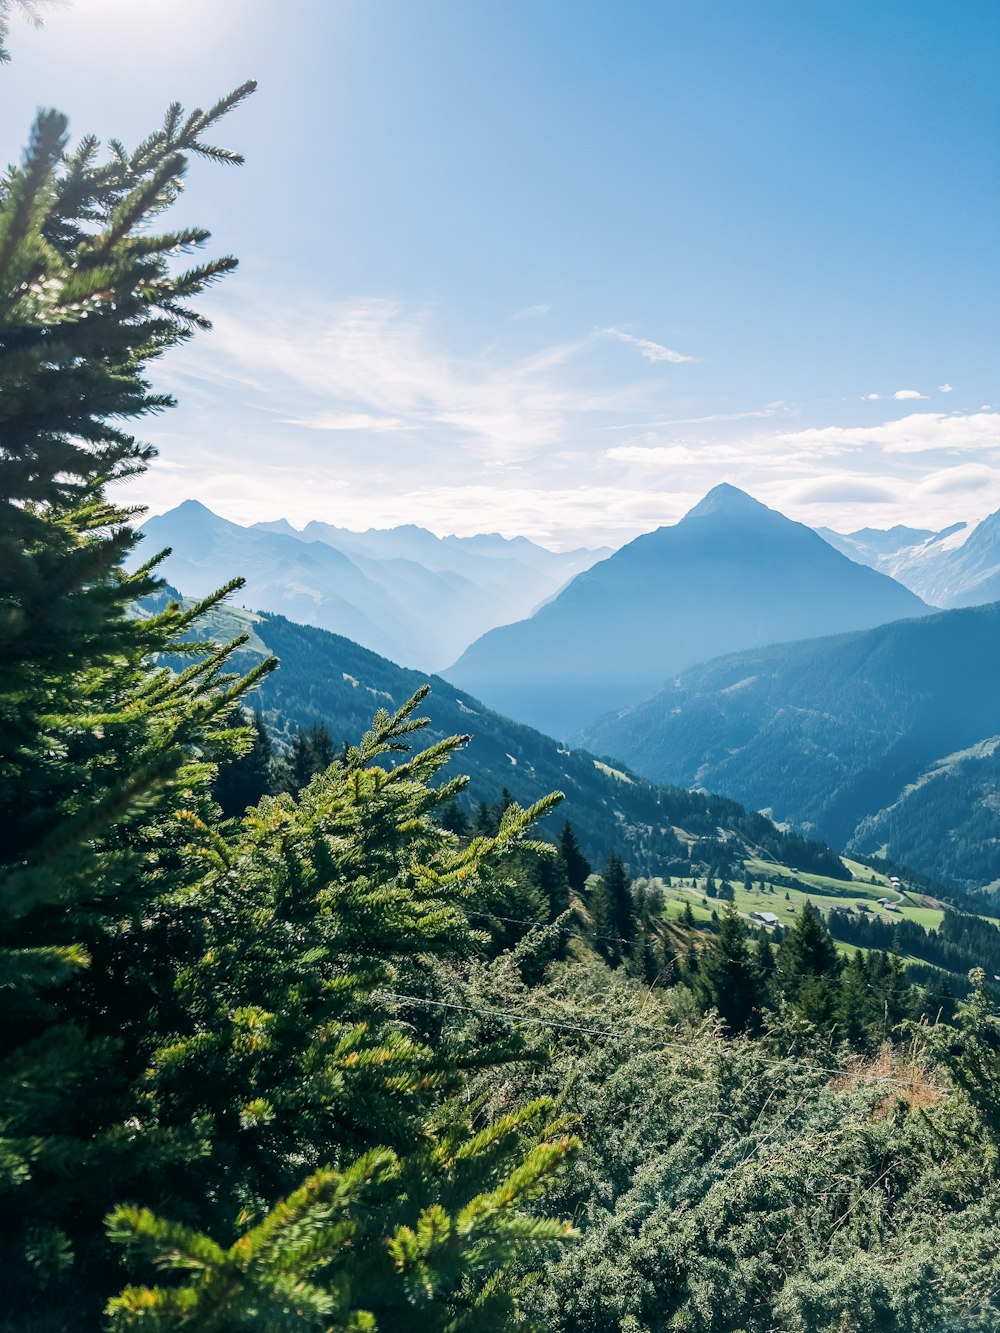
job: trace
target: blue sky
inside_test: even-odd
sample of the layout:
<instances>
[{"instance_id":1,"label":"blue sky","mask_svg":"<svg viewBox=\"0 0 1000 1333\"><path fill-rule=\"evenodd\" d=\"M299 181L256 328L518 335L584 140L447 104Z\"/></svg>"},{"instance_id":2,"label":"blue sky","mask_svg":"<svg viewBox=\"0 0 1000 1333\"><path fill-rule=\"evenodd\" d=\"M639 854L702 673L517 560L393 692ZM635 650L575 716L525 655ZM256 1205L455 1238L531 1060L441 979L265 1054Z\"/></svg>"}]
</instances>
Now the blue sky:
<instances>
[{"instance_id":1,"label":"blue sky","mask_svg":"<svg viewBox=\"0 0 1000 1333\"><path fill-rule=\"evenodd\" d=\"M162 457L132 495L159 511L192 494L235 520L320 518L356 527L414 521L441 531L518 531L554 545L621 541L679 515L715 482L728 479L802 521L844 528L904 521L935 527L1000 508L1000 386L997 382L1000 271L996 233L1000 199L1000 5L899 0L647 0L475 0L77 0L38 33L14 22L11 65L0 73L0 143L5 161L18 156L37 105L58 105L75 129L135 140L156 124L170 99L201 105L249 76L261 89L220 135L249 159L239 172L196 163L180 213L213 229L213 248L239 254L242 268L209 301L216 328L157 370L182 407L145 427Z\"/></svg>"}]
</instances>

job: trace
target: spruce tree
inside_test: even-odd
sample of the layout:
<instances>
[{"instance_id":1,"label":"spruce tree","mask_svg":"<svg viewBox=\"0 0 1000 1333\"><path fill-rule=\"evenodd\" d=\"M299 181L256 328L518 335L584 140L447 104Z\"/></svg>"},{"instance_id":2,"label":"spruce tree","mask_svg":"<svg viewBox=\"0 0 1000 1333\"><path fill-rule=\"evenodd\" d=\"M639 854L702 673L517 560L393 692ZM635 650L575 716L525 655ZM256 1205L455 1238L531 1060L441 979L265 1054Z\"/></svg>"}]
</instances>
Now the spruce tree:
<instances>
[{"instance_id":1,"label":"spruce tree","mask_svg":"<svg viewBox=\"0 0 1000 1333\"><path fill-rule=\"evenodd\" d=\"M571 824L567 819L561 830L558 843L561 857L565 866L569 887L572 893L579 897L583 895L592 867L582 851Z\"/></svg>"},{"instance_id":2,"label":"spruce tree","mask_svg":"<svg viewBox=\"0 0 1000 1333\"><path fill-rule=\"evenodd\" d=\"M848 1042L859 1050L870 1043L877 1019L877 1012L866 955L858 949L850 958L842 973L837 1004L837 1019L839 1027Z\"/></svg>"},{"instance_id":3,"label":"spruce tree","mask_svg":"<svg viewBox=\"0 0 1000 1333\"><path fill-rule=\"evenodd\" d=\"M452 798L441 810L438 817L442 827L460 837L466 837L470 834L471 824L465 809L458 798Z\"/></svg>"},{"instance_id":4,"label":"spruce tree","mask_svg":"<svg viewBox=\"0 0 1000 1333\"><path fill-rule=\"evenodd\" d=\"M910 986L906 979L905 968L897 951L893 951L876 954L871 960L870 969L871 988L877 1011L877 1024L880 1040L888 1040L896 1028L909 1014L911 1006Z\"/></svg>"},{"instance_id":5,"label":"spruce tree","mask_svg":"<svg viewBox=\"0 0 1000 1333\"><path fill-rule=\"evenodd\" d=\"M596 948L615 967L629 956L636 931L635 911L631 891L632 882L620 857L614 853L608 857L592 896L592 912Z\"/></svg>"},{"instance_id":6,"label":"spruce tree","mask_svg":"<svg viewBox=\"0 0 1000 1333\"><path fill-rule=\"evenodd\" d=\"M419 696L395 717L380 713L370 733L295 800L269 797L245 819L219 826L210 790L218 766L255 741L236 708L270 661L242 679L227 670L236 642L219 648L186 640L194 620L226 591L198 606L132 615L137 599L156 588L151 565L127 576L121 562L135 544L131 512L110 504L107 486L143 468L151 453L123 424L171 404L146 382L146 363L207 324L187 302L235 264L230 258L178 269L174 257L208 239L199 228L157 233L153 224L177 197L190 154L237 162L202 136L252 90L248 84L206 112L170 108L163 126L130 154L116 143L104 161L93 139L67 156L64 118L43 112L24 160L0 185L0 680L0 1158L2 1315L18 1333L92 1333L109 1298L117 1325L235 1329L279 1327L293 1310L372 1328L361 1303L395 1302L383 1318L458 1328L464 1308L511 1314L506 1259L566 1231L523 1208L573 1145L541 1102L474 1123L460 1092L463 1069L516 1054L517 1041L469 1033L434 987L435 967L467 957L479 940L463 913L484 861L523 841L529 822L552 806L506 809L495 836L461 845L431 817L463 784L428 782L460 744L457 737L401 762ZM143 1245L169 1273L159 1290L121 1289L121 1263L110 1242ZM184 1287L193 1262L201 1268L194 1293ZM156 661L194 658L178 671Z\"/></svg>"},{"instance_id":7,"label":"spruce tree","mask_svg":"<svg viewBox=\"0 0 1000 1333\"><path fill-rule=\"evenodd\" d=\"M830 932L818 910L809 903L805 903L779 948L777 960L777 974L783 992L803 1016L820 1026L829 1026L834 1020L838 993L837 983L841 968L841 962Z\"/></svg>"},{"instance_id":8,"label":"spruce tree","mask_svg":"<svg viewBox=\"0 0 1000 1333\"><path fill-rule=\"evenodd\" d=\"M765 932L761 932L756 941L753 952L753 965L760 992L761 1003L765 1005L772 997L772 981L776 968L775 952L770 939Z\"/></svg>"},{"instance_id":9,"label":"spruce tree","mask_svg":"<svg viewBox=\"0 0 1000 1333\"><path fill-rule=\"evenodd\" d=\"M562 855L556 854L538 858L536 872L538 886L547 906L547 916L549 921L554 921L570 908L570 889L566 865Z\"/></svg>"},{"instance_id":10,"label":"spruce tree","mask_svg":"<svg viewBox=\"0 0 1000 1333\"><path fill-rule=\"evenodd\" d=\"M249 83L205 112L171 107L162 127L130 153L115 143L104 161L92 137L68 154L65 117L41 112L22 163L0 182L0 775L0 974L0 1153L6 1163L0 1245L6 1300L27 1328L35 1298L55 1307L72 1280L78 1293L107 1281L99 1215L170 1154L157 1133L135 1135L126 1128L142 1112L134 1074L142 1068L150 995L165 935L160 904L181 882L186 834L177 814L206 808L214 763L239 751L250 738L228 718L253 681L225 674L230 647L210 651L184 640L190 625L214 599L185 611L173 603L147 618L130 614L137 598L155 588L149 566L127 576L120 562L136 543L130 512L109 501L107 487L143 468L153 451L126 431L125 423L170 405L145 379L147 363L208 324L188 303L236 263L227 257L184 268L174 257L202 246L209 237L197 227L157 232L156 224L178 195L191 154L234 164L239 156L208 143L206 133L253 90ZM197 656L180 673L149 665L154 653Z\"/></svg>"},{"instance_id":11,"label":"spruce tree","mask_svg":"<svg viewBox=\"0 0 1000 1333\"><path fill-rule=\"evenodd\" d=\"M716 1010L732 1033L741 1033L753 1024L761 1005L762 996L760 981L751 956L746 925L732 903L727 903L719 922L719 930L701 956L695 992L704 1007Z\"/></svg>"},{"instance_id":12,"label":"spruce tree","mask_svg":"<svg viewBox=\"0 0 1000 1333\"><path fill-rule=\"evenodd\" d=\"M226 817L239 815L249 807L257 804L263 796L272 792L274 777L274 747L260 712L256 710L247 716L247 727L250 735L249 748L220 767L213 788L213 796Z\"/></svg>"}]
</instances>

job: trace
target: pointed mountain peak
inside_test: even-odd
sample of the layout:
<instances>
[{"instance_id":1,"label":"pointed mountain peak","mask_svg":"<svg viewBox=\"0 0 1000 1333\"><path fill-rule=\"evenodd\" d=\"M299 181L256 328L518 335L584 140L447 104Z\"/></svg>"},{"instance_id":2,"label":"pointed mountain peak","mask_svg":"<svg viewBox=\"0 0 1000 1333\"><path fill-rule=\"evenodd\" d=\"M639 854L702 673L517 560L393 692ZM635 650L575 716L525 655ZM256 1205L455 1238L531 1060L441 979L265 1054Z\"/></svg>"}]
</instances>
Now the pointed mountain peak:
<instances>
[{"instance_id":1,"label":"pointed mountain peak","mask_svg":"<svg viewBox=\"0 0 1000 1333\"><path fill-rule=\"evenodd\" d=\"M776 513L742 490L728 483L721 483L710 490L684 517L682 521L717 514L736 517L741 516L772 514Z\"/></svg>"},{"instance_id":2,"label":"pointed mountain peak","mask_svg":"<svg viewBox=\"0 0 1000 1333\"><path fill-rule=\"evenodd\" d=\"M229 521L214 512L201 502L194 499L186 499L171 509L149 518L142 525L143 529L152 525L154 528L166 526L172 531L201 531L232 526Z\"/></svg>"},{"instance_id":3,"label":"pointed mountain peak","mask_svg":"<svg viewBox=\"0 0 1000 1333\"><path fill-rule=\"evenodd\" d=\"M183 501L171 510L165 512L165 514L184 515L191 517L209 515L213 517L219 517L201 502L192 498Z\"/></svg>"}]
</instances>

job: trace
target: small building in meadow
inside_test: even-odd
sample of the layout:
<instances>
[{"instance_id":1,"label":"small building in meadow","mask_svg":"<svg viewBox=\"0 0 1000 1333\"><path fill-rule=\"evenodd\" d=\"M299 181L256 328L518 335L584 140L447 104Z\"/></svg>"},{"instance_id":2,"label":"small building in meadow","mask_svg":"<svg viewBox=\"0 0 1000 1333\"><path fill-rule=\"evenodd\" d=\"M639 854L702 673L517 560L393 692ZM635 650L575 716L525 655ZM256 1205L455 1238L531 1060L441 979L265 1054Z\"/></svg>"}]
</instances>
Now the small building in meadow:
<instances>
[{"instance_id":1,"label":"small building in meadow","mask_svg":"<svg viewBox=\"0 0 1000 1333\"><path fill-rule=\"evenodd\" d=\"M777 925L779 920L778 916L774 913L766 911L751 911L749 914L750 919L760 923L768 927L773 927Z\"/></svg>"}]
</instances>

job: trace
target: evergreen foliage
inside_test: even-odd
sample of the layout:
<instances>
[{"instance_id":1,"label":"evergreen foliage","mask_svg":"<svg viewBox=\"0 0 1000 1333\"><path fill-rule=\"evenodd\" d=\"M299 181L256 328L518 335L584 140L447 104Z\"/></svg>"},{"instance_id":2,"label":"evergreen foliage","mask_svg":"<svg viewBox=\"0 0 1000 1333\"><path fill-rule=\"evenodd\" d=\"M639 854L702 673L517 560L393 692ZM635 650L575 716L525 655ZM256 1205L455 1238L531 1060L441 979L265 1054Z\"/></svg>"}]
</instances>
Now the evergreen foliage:
<instances>
[{"instance_id":1,"label":"evergreen foliage","mask_svg":"<svg viewBox=\"0 0 1000 1333\"><path fill-rule=\"evenodd\" d=\"M299 797L266 798L227 843L201 829L209 870L186 898L179 922L186 953L202 960L184 973L170 1027L154 1050L145 1082L147 1113L161 1127L199 1126L199 1152L174 1170L156 1210L134 1205L116 1208L109 1222L111 1237L179 1272L199 1270L193 1283L128 1289L112 1303L113 1327L168 1326L181 1314L205 1328L281 1327L280 1313L291 1298L302 1326L403 1328L417 1316L428 1329L486 1325L511 1311L511 1292L498 1280L509 1256L563 1237L568 1228L556 1219L526 1219L520 1204L535 1194L574 1145L543 1102L532 1102L495 1121L474 1120L458 1092L466 1068L511 1060L516 1042L464 1042L456 1022L428 1022L425 998L461 1004L461 993L433 961L462 957L475 943L464 908L482 862L525 842L526 829L542 811L507 806L497 835L460 845L430 816L462 783L429 784L460 743L456 737L383 770L374 760L401 749L417 725L418 696L395 716L380 713L361 744L312 781ZM296 1189L304 1167L315 1174Z\"/></svg>"},{"instance_id":2,"label":"evergreen foliage","mask_svg":"<svg viewBox=\"0 0 1000 1333\"><path fill-rule=\"evenodd\" d=\"M518 1013L527 1031L534 1015L548 1058L530 1086L563 1091L562 1107L577 1116L584 1147L547 1203L581 1219L581 1240L557 1256L525 1289L527 1312L545 1333L657 1333L664 1329L758 1333L938 1333L945 1328L997 1328L997 1234L1000 1200L994 1166L997 1141L989 1123L934 1065L927 1032L898 1052L884 1049L874 1058L849 1057L792 1013L770 1022L758 1038L726 1038L692 1014L684 988L650 992L618 969L571 963L553 967L544 985L528 987L495 965L481 982L493 1008ZM485 1072L481 1077L499 1109L522 1088ZM541 1026L555 1012L576 1026L560 1031Z\"/></svg>"},{"instance_id":3,"label":"evergreen foliage","mask_svg":"<svg viewBox=\"0 0 1000 1333\"><path fill-rule=\"evenodd\" d=\"M750 950L747 928L730 901L720 919L720 929L701 955L695 991L705 1007L716 1010L732 1033L741 1033L753 1023L762 1003L762 982Z\"/></svg>"},{"instance_id":4,"label":"evergreen foliage","mask_svg":"<svg viewBox=\"0 0 1000 1333\"><path fill-rule=\"evenodd\" d=\"M204 113L171 108L162 127L130 154L116 143L104 162L92 138L67 155L65 118L52 111L39 114L24 161L0 182L0 645L0 924L3 1021L0 1025L0 1186L6 1198L0 1232L7 1289L13 1302L74 1267L87 1271L102 1209L178 1149L166 1135L135 1138L127 1127L137 1108L133 1084L144 1018L123 995L164 931L159 905L179 885L186 838L177 814L203 805L214 762L247 744L244 731L229 721L235 703L273 664L265 659L241 680L225 670L238 641L204 654L178 673L148 665L156 652L193 653L187 635L195 618L223 594L184 611L175 603L142 620L128 614L136 599L153 586L148 567L126 577L119 562L134 543L129 511L109 502L106 488L143 467L151 452L119 424L169 405L144 379L147 363L207 323L187 303L236 263L226 257L177 270L172 255L202 246L208 235L198 227L157 233L154 226L178 194L191 153L227 163L240 160L203 136L253 90L248 83Z\"/></svg>"},{"instance_id":5,"label":"evergreen foliage","mask_svg":"<svg viewBox=\"0 0 1000 1333\"><path fill-rule=\"evenodd\" d=\"M59 3L59 0L0 0L0 64L9 62L10 56L7 45L11 13L18 14L36 27L41 27L45 10Z\"/></svg>"},{"instance_id":6,"label":"evergreen foliage","mask_svg":"<svg viewBox=\"0 0 1000 1333\"><path fill-rule=\"evenodd\" d=\"M248 715L247 722L250 735L249 747L220 766L213 785L213 795L224 816L235 816L243 813L249 806L256 805L263 796L274 792L276 784L275 761L274 747L260 712L256 710Z\"/></svg>"},{"instance_id":7,"label":"evergreen foliage","mask_svg":"<svg viewBox=\"0 0 1000 1333\"><path fill-rule=\"evenodd\" d=\"M630 956L636 932L635 910L631 892L632 882L620 857L613 853L608 859L591 893L591 913L593 922L595 946L600 954L616 966Z\"/></svg>"},{"instance_id":8,"label":"evergreen foliage","mask_svg":"<svg viewBox=\"0 0 1000 1333\"><path fill-rule=\"evenodd\" d=\"M565 868L570 891L579 897L584 893L592 867L580 848L574 829L567 819L562 828L559 838L559 849Z\"/></svg>"},{"instance_id":9,"label":"evergreen foliage","mask_svg":"<svg viewBox=\"0 0 1000 1333\"><path fill-rule=\"evenodd\" d=\"M839 977L841 962L828 928L819 911L807 903L802 905L791 928L783 940L777 954L777 970L785 992L802 1015L818 1026L827 1026L833 1018L836 989L832 983Z\"/></svg>"},{"instance_id":10,"label":"evergreen foliage","mask_svg":"<svg viewBox=\"0 0 1000 1333\"><path fill-rule=\"evenodd\" d=\"M174 272L171 257L208 239L201 229L157 233L152 225L177 197L191 153L232 164L240 159L202 136L253 89L249 83L204 113L171 108L162 127L130 154L117 143L103 162L93 139L67 156L63 117L42 113L23 163L0 190L0 632L5 662L0 687L0 905L3 1020L0 1024L0 1245L6 1326L19 1332L98 1329L105 1301L115 1326L275 1327L301 1315L373 1328L372 1305L386 1328L426 1306L428 1328L513 1308L503 1271L511 1255L566 1234L561 1221L528 1218L522 1209L574 1144L538 1099L491 1122L458 1096L464 1069L513 1058L517 1043L478 1040L473 1046L415 1005L445 984L439 970L478 942L463 911L484 862L517 845L555 798L524 811L508 800L494 834L460 845L431 816L463 783L428 784L463 739L448 737L405 759L422 690L392 714L380 711L370 732L295 798L266 797L240 821L221 824L209 794L219 763L242 754L259 780L268 748L262 726L239 715L238 704L274 663L266 658L241 678L227 670L241 637L219 648L187 640L192 623L230 590L184 610L175 601L136 616L137 599L154 591L153 563L128 576L120 563L135 541L127 512L107 500L107 486L144 467L151 452L117 423L170 405L146 383L145 364L207 323L187 302L235 264L227 258ZM124 1290L117 1240L178 1276ZM315 763L334 756L319 727L306 738Z\"/></svg>"}]
</instances>

